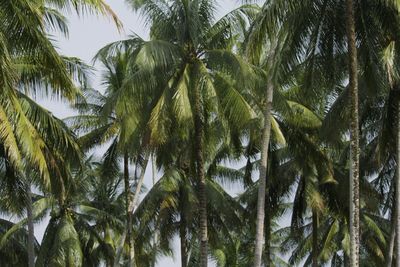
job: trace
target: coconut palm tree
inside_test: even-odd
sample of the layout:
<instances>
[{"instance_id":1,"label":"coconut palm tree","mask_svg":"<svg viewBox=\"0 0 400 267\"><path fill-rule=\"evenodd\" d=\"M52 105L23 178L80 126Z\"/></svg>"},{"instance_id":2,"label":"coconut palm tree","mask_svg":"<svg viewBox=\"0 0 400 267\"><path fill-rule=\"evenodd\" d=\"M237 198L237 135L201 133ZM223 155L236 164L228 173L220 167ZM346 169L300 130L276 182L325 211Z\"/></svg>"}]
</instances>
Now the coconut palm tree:
<instances>
[{"instance_id":1,"label":"coconut palm tree","mask_svg":"<svg viewBox=\"0 0 400 267\"><path fill-rule=\"evenodd\" d=\"M36 142L41 142L46 145L42 149L45 153L47 162L46 164L51 172L51 176L47 178L42 176L39 170L35 169L35 165L27 162L25 168L30 170L28 174L25 170L17 169L10 162L10 160L3 147L3 155L5 174L2 178L3 182L7 185L6 189L10 192L16 191L20 193L10 195L15 196L21 195L26 196L22 199L18 198L8 200L11 205L19 202L28 213L29 245L30 264L33 264L35 258L33 249L35 243L33 230L31 185L35 186L41 190L47 192L54 192L54 194L61 196L65 193L65 183L68 179L67 173L69 163L79 163L79 159L81 158L81 154L73 135L60 120L56 119L52 114L38 105L32 100L22 93L18 93L18 100L22 108L23 114L29 122L31 126L31 134L36 134Z\"/></svg>"},{"instance_id":2,"label":"coconut palm tree","mask_svg":"<svg viewBox=\"0 0 400 267\"><path fill-rule=\"evenodd\" d=\"M47 3L40 1L1 1L1 26L0 30L2 67L2 75L0 83L4 93L1 98L0 111L2 120L1 141L12 169L20 174L14 177L24 177L23 172L27 169L32 168L37 169L44 181L42 185L49 187L50 183L55 191L64 189L59 187L64 165L63 159L56 152L64 143L66 150L76 150L70 155L76 155L78 150L76 144L70 142L70 136L63 140L56 140L49 137L45 131L54 133L53 129L41 128L51 126L58 123L54 118L46 114L26 95L32 95L39 91L46 94L53 93L71 100L78 96L79 91L74 84L72 72L76 72L76 62L61 57L47 37L46 30L51 29L66 32L66 25L62 16L55 10L47 7ZM29 220L28 226L29 232L28 252L29 256L29 266L34 266L34 237L32 220ZM32 218L30 190L31 183L30 178L24 178L25 182L28 218ZM61 131L56 133L53 137L62 137L67 131L61 127ZM74 77L83 78L80 74ZM56 176L58 184L54 184ZM75 3L78 8L80 3ZM97 2L98 8L102 9ZM54 149L50 147L54 144Z\"/></svg>"},{"instance_id":3,"label":"coconut palm tree","mask_svg":"<svg viewBox=\"0 0 400 267\"><path fill-rule=\"evenodd\" d=\"M104 156L104 162L110 166L106 169L111 171L118 168L118 159L123 158L126 218L127 225L125 242L128 246L129 258L133 262L134 255L132 233L132 214L137 204L150 154L150 144L148 124L151 108L154 102L151 95L142 95L129 81L130 74L136 71L129 68L129 57L134 55L125 48L119 47L115 55L114 45L104 47L96 56L96 60L100 61L106 69L103 75L103 83L106 87L105 95L92 89L84 90L86 98L73 106L82 114L65 119L77 133L81 133L80 142L82 147L87 150L109 142L110 144ZM134 181L136 190L132 194L132 184L129 169L130 160L135 162ZM133 98L141 100L138 101L129 101ZM138 37L137 42L143 42Z\"/></svg>"},{"instance_id":4,"label":"coconut palm tree","mask_svg":"<svg viewBox=\"0 0 400 267\"><path fill-rule=\"evenodd\" d=\"M236 10L216 22L214 18L214 2L205 1L177 1L155 4L151 1L130 1L135 9L142 11L151 28L151 40L142 43L137 55L132 63L132 68L138 69L137 75L131 77L135 80L135 86L158 96L150 120L151 137L154 143L162 144L167 138L177 125L182 125L185 139L193 138L196 149L194 154L197 168L197 179L199 183L198 193L200 201L199 211L200 225L201 259L200 266L207 266L207 216L206 183L204 165L204 137L206 121L209 117L218 114L222 114L230 119L235 127L240 127L252 117L250 108L241 96L239 89L248 88L244 83L250 81L251 69L238 57L229 50L234 43L234 37L228 24L235 25L235 18L241 18L252 15L253 9L248 7ZM171 120L177 121L172 125Z\"/></svg>"},{"instance_id":5,"label":"coconut palm tree","mask_svg":"<svg viewBox=\"0 0 400 267\"><path fill-rule=\"evenodd\" d=\"M285 162L284 166L287 168L293 164L295 154L300 147L299 140L295 140L299 132L305 131L305 135L316 133L321 125L319 116L323 116L319 110L311 110L307 107L314 108L321 104L324 98L313 98L317 103L306 101L302 91L298 90L300 86L295 82L305 79L300 73L305 70L303 65L293 66L294 70L290 74L281 66L285 59L281 57L285 48L282 41L287 36L283 28L266 28L265 24L267 19L264 12L260 12L247 33L242 49L246 57L264 71L261 82L247 97L248 101L256 107L264 124L257 125L256 129L262 129L263 136L253 130L250 136L249 148L245 156L249 158L246 168L251 171L253 164L249 157L255 157L254 153L261 151L261 161L256 161L260 167L260 175L258 193L256 227L254 254L254 266L260 266L263 260L267 266L272 264L269 252L269 237L271 233L270 224L274 216L278 210L274 210L290 191L290 187L296 176L293 166L283 171L285 176L293 176L283 181L273 181L275 177L283 176L279 172L279 161ZM273 110L272 108L272 93L276 99ZM303 139L309 143L304 143L304 147L310 146L310 140ZM310 154L303 149L302 153ZM263 232L267 230L265 238ZM262 248L265 240L265 249ZM268 139L264 137L267 132ZM287 143L288 139L292 143ZM272 156L272 160L267 159ZM251 154L247 153L253 150ZM271 144L272 148L268 149Z\"/></svg>"},{"instance_id":6,"label":"coconut palm tree","mask_svg":"<svg viewBox=\"0 0 400 267\"><path fill-rule=\"evenodd\" d=\"M18 90L32 95L38 92L45 94L53 94L72 100L79 95L79 90L74 84L74 80L71 73L74 68L72 61L66 61L59 55L51 42L47 37L47 29L60 30L65 33L67 29L64 19L60 13L54 9L54 5L60 8L74 7L79 8L94 8L100 12L112 14L108 6L102 1L34 1L19 0L17 1L0 1L1 11L0 41L1 45L0 54L2 65L0 84L4 93L2 94L0 111L2 124L1 139L11 163L15 165L15 169L21 169L21 161L26 159L40 171L44 177L49 178L50 168L46 165L45 151L43 151L44 143L34 139L40 139L37 134L33 134L32 126L24 113L22 105L19 101ZM17 124L17 128L12 127Z\"/></svg>"},{"instance_id":7,"label":"coconut palm tree","mask_svg":"<svg viewBox=\"0 0 400 267\"><path fill-rule=\"evenodd\" d=\"M126 116L118 118L114 110L107 110L112 95L116 90L120 90L120 86L123 82L126 72L126 62L121 54L111 62L105 62L109 72L104 83L108 83L107 95L103 95L98 91L91 89L85 89L85 99L81 102L76 103L73 107L79 111L79 115L64 119L78 134L81 134L80 141L81 146L87 151L103 144L110 142L110 145L104 155L104 163L109 166L105 170L111 173L119 170L118 161L118 157L123 157L124 183L125 187L125 195L126 217L128 233L126 239L129 249L131 246L131 239L129 223L132 219L128 209L131 197L131 188L129 168L129 150L127 149L120 151L125 146L120 136L125 132Z\"/></svg>"}]
</instances>

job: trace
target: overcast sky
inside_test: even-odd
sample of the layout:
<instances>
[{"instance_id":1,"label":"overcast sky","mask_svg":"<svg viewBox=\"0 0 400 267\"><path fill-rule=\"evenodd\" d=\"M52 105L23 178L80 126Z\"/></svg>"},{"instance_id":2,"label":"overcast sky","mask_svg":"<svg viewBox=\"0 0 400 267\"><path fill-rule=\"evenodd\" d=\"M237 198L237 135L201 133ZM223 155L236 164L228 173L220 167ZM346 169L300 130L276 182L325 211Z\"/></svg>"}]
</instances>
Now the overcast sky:
<instances>
[{"instance_id":1,"label":"overcast sky","mask_svg":"<svg viewBox=\"0 0 400 267\"><path fill-rule=\"evenodd\" d=\"M91 63L93 57L99 49L111 42L123 39L132 32L139 34L143 38L148 39L148 30L139 14L135 14L126 3L126 0L105 0L115 12L123 23L125 29L119 33L111 20L103 17L98 17L94 15L88 15L79 18L75 15L71 14L67 15L69 23L69 36L67 39L60 36L55 36L56 44L63 55L78 57L87 63ZM51 111L59 118L64 118L73 115L73 113L66 104L48 99L38 99L38 102ZM169 258L161 258L157 265L159 267L171 267L180 266L180 257L178 245L176 245L175 261ZM220 6L218 12L220 16L237 6L239 1L231 0L223 0L218 2ZM92 86L102 91L100 77L101 72L97 71L92 79ZM41 241L47 220L37 227L36 232L37 238ZM151 187L151 171L147 170L145 183L148 189Z\"/></svg>"}]
</instances>

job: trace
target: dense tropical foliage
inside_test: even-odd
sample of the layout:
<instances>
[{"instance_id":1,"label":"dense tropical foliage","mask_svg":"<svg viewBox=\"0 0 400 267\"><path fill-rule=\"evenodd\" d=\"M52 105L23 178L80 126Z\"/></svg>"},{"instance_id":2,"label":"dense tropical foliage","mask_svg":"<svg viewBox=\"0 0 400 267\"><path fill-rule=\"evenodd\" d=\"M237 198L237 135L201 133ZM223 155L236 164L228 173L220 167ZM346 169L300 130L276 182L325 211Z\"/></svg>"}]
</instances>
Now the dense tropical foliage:
<instances>
[{"instance_id":1,"label":"dense tropical foliage","mask_svg":"<svg viewBox=\"0 0 400 267\"><path fill-rule=\"evenodd\" d=\"M133 33L125 39L106 45L93 58L101 67L102 88L91 88L92 68L77 58L61 55L50 36L53 32L68 35L67 15L72 11L82 16L92 12L111 17L118 31L122 26L117 16L104 0L0 0L0 266L104 266L155 267L162 257L176 257L181 267L298 266L400 266L400 79L400 5L394 0L365 1L361 0L268 0L258 4L247 1L220 17L217 0L125 0L126 4L143 17L151 34L145 39ZM37 97L56 97L69 103L76 115L60 119L36 102ZM35 226L46 227L42 241L35 238ZM145 180L150 172L153 182Z\"/></svg>"}]
</instances>

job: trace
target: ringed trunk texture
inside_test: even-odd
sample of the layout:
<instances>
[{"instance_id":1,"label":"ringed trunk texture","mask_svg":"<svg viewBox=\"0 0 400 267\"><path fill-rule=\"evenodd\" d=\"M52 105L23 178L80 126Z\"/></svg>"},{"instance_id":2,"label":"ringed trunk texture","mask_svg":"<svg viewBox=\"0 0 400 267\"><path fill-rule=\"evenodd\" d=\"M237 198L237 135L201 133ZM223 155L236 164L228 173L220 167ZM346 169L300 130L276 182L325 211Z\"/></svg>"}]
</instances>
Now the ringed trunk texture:
<instances>
[{"instance_id":1,"label":"ringed trunk texture","mask_svg":"<svg viewBox=\"0 0 400 267\"><path fill-rule=\"evenodd\" d=\"M264 226L265 211L266 179L267 172L268 154L269 144L270 140L271 128L271 116L273 96L273 87L270 81L267 87L266 105L264 112L264 124L262 134L261 153L261 157L260 172L258 193L257 208L256 231L255 251L254 262L254 267L260 267L262 262L263 247L264 233L263 234Z\"/></svg>"},{"instance_id":2,"label":"ringed trunk texture","mask_svg":"<svg viewBox=\"0 0 400 267\"><path fill-rule=\"evenodd\" d=\"M265 203L267 215L266 213L265 218L265 265L267 267L272 267L271 250L271 239L272 225L271 227L272 219L271 214L268 214L270 203L268 196ZM269 193L269 186L266 192Z\"/></svg>"},{"instance_id":3,"label":"ringed trunk texture","mask_svg":"<svg viewBox=\"0 0 400 267\"><path fill-rule=\"evenodd\" d=\"M27 208L26 206L27 211L28 229L28 266L30 267L34 267L35 265L35 252L34 248L35 238L34 234L33 209L32 197L31 186L29 182L26 182L26 194Z\"/></svg>"},{"instance_id":4,"label":"ringed trunk texture","mask_svg":"<svg viewBox=\"0 0 400 267\"><path fill-rule=\"evenodd\" d=\"M196 169L198 181L199 212L200 232L200 252L199 267L207 267L208 263L208 254L207 211L206 181L204 170L203 148L204 122L203 110L202 105L201 95L199 86L196 86L194 94L194 108L195 112L194 116L195 138L195 149Z\"/></svg>"},{"instance_id":5,"label":"ringed trunk texture","mask_svg":"<svg viewBox=\"0 0 400 267\"><path fill-rule=\"evenodd\" d=\"M313 209L312 214L312 267L318 267L318 257L319 253L318 248L318 224L319 224L318 220L318 216L317 212Z\"/></svg>"},{"instance_id":6,"label":"ringed trunk texture","mask_svg":"<svg viewBox=\"0 0 400 267\"><path fill-rule=\"evenodd\" d=\"M397 122L396 151L397 164L396 165L396 173L395 196L395 203L396 207L395 212L395 219L393 223L394 223L396 231L395 243L396 253L395 251L396 262L396 266L400 266L400 99L398 102L397 118Z\"/></svg>"},{"instance_id":7,"label":"ringed trunk texture","mask_svg":"<svg viewBox=\"0 0 400 267\"><path fill-rule=\"evenodd\" d=\"M358 112L359 114L358 93L358 70L356 40L354 6L353 0L346 0L346 22L348 45L349 73L349 84L351 104L351 114L350 137L351 149L350 157L351 161L350 178L350 265L353 267L359 267L359 251L360 243L359 200L359 156L360 152L359 143L359 119Z\"/></svg>"}]
</instances>

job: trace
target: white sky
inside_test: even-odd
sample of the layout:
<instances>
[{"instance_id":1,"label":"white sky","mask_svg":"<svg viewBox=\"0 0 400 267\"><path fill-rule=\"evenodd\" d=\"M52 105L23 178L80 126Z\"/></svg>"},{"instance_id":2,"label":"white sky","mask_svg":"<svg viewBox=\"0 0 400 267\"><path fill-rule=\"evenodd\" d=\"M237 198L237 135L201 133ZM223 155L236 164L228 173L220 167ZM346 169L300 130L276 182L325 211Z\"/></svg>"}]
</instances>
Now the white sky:
<instances>
[{"instance_id":1,"label":"white sky","mask_svg":"<svg viewBox=\"0 0 400 267\"><path fill-rule=\"evenodd\" d=\"M133 12L124 0L105 0L116 13L124 25L124 31L119 33L111 20L106 18L89 15L79 18L75 15L71 14L68 15L69 25L69 38L67 39L56 35L57 45L63 55L78 57L90 64L93 57L99 49L111 42L123 39L132 32L139 34L143 38L147 39L148 35L148 31L145 27L143 19L137 14ZM59 118L64 118L73 115L73 113L66 104L48 99L38 99L38 102L51 111ZM156 267L171 267L180 266L180 257L178 244L176 241L176 247L175 260L168 258L161 258ZM220 0L219 14L221 15L239 5L239 1L231 0ZM36 225L36 237L41 240L47 223L47 220L40 225ZM100 83L100 73L96 72L93 78L92 85L97 89L102 90ZM151 172L149 167L146 176L145 184L147 188L151 188Z\"/></svg>"}]
</instances>

